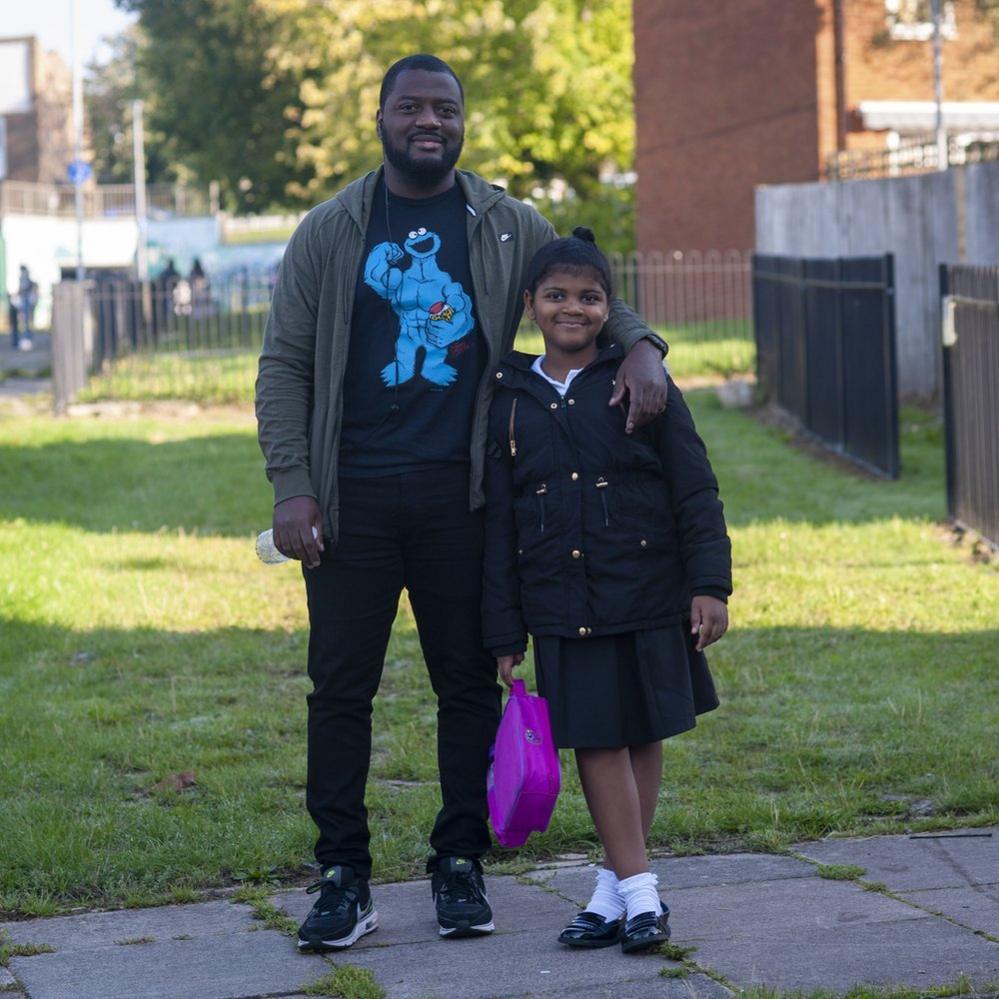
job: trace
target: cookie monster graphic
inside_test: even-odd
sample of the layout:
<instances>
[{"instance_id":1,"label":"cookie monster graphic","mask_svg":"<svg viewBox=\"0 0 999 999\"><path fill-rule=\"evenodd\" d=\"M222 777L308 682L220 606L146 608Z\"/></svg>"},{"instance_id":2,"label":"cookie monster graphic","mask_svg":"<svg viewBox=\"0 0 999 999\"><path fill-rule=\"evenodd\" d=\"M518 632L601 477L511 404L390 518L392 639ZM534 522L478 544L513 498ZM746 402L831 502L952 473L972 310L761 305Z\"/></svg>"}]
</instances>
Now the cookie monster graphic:
<instances>
[{"instance_id":1,"label":"cookie monster graphic","mask_svg":"<svg viewBox=\"0 0 999 999\"><path fill-rule=\"evenodd\" d=\"M418 349L425 351L421 372L423 378L441 387L450 385L457 376L457 370L447 362L447 350L450 345L466 336L474 327L471 300L460 284L438 266L436 256L442 242L437 234L422 227L409 233L404 248L393 242L382 242L372 249L365 263L364 280L380 297L387 299L399 319L400 329L395 348L395 360L382 369L381 378L387 387L399 385L415 377ZM406 257L407 251L412 260L407 270L391 266Z\"/></svg>"}]
</instances>

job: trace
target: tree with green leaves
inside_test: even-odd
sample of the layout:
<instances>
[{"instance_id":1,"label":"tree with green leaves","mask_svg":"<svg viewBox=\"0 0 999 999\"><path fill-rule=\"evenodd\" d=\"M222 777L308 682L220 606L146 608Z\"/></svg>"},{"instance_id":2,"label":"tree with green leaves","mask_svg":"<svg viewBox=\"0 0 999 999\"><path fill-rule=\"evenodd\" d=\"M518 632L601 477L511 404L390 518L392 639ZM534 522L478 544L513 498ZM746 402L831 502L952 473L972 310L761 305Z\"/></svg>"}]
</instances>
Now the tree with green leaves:
<instances>
[{"instance_id":1,"label":"tree with green leaves","mask_svg":"<svg viewBox=\"0 0 999 999\"><path fill-rule=\"evenodd\" d=\"M634 151L631 69L633 57L630 0L400 0L375 4L359 0L320 4L307 0L258 0L262 6L275 13L282 33L274 48L274 58L281 66L315 72L303 85L304 114L293 130L314 174L308 186L318 194L334 189L347 179L377 163L380 153L373 126L381 77L389 65L404 54L426 50L443 58L455 69L465 88L468 138L462 164L507 184L512 194L545 196L557 178L583 196L599 188L601 172L630 169Z\"/></svg>"},{"instance_id":2,"label":"tree with green leaves","mask_svg":"<svg viewBox=\"0 0 999 999\"><path fill-rule=\"evenodd\" d=\"M138 13L141 38L135 61L150 103L149 125L164 138L170 156L204 182L218 178L228 206L256 212L272 206L298 207L318 202L379 162L381 150L373 128L380 81L387 67L402 55L425 50L452 64L465 86L468 136L461 164L507 185L514 195L536 197L541 206L572 212L566 223L593 224L602 235L604 219L631 244L631 200L600 183L602 173L629 170L634 152L631 70L633 55L630 0L336 0L116 0L121 7ZM569 200L551 201L552 194L564 191Z\"/></svg>"},{"instance_id":3,"label":"tree with green leaves","mask_svg":"<svg viewBox=\"0 0 999 999\"><path fill-rule=\"evenodd\" d=\"M132 101L142 99L148 111L154 105L155 99L137 66L137 55L141 42L139 30L134 25L113 39L111 57L106 62L89 66L85 82L86 120L95 176L99 183L133 183L133 166ZM176 181L184 176L184 167L177 163L165 135L147 126L145 130L146 178L151 183Z\"/></svg>"},{"instance_id":4,"label":"tree with green leaves","mask_svg":"<svg viewBox=\"0 0 999 999\"><path fill-rule=\"evenodd\" d=\"M309 76L308 68L289 70L272 57L271 48L279 32L276 13L254 0L117 0L118 7L138 13L141 42L136 53L136 69L149 96L149 128L163 135L172 162L182 164L203 183L218 179L224 204L230 209L257 211L294 202L294 191L307 190L312 172L308 162L297 154L291 129L303 110L300 94L303 79Z\"/></svg>"}]
</instances>

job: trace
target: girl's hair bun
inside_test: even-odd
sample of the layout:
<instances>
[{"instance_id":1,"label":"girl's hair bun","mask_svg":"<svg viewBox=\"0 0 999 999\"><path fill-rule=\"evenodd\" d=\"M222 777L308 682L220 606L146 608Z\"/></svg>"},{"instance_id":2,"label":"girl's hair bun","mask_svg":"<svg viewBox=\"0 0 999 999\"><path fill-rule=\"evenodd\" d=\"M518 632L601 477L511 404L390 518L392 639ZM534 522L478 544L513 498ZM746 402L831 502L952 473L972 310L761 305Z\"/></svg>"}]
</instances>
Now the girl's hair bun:
<instances>
[{"instance_id":1,"label":"girl's hair bun","mask_svg":"<svg viewBox=\"0 0 999 999\"><path fill-rule=\"evenodd\" d=\"M572 233L573 237L592 244L596 243L595 235L590 228L583 226L578 226L574 228Z\"/></svg>"}]
</instances>

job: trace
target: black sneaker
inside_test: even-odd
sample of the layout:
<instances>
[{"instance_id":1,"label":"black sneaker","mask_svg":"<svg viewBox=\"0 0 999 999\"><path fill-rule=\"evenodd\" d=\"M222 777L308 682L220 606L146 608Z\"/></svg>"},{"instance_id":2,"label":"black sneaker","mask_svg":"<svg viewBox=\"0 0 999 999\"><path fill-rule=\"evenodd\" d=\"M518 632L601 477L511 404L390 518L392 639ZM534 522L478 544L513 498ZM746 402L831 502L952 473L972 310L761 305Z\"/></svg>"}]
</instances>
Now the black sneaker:
<instances>
[{"instance_id":1,"label":"black sneaker","mask_svg":"<svg viewBox=\"0 0 999 999\"><path fill-rule=\"evenodd\" d=\"M338 865L326 869L321 879L308 887L307 893L321 892L320 897L298 930L298 950L303 951L317 951L343 949L351 946L362 936L377 929L377 919L367 882L356 878L352 869L347 866Z\"/></svg>"},{"instance_id":2,"label":"black sneaker","mask_svg":"<svg viewBox=\"0 0 999 999\"><path fill-rule=\"evenodd\" d=\"M457 857L447 857L440 860L432 876L431 888L436 908L440 936L452 938L478 936L493 932L494 928L491 910L485 892L482 875L476 863L469 859Z\"/></svg>"}]
</instances>

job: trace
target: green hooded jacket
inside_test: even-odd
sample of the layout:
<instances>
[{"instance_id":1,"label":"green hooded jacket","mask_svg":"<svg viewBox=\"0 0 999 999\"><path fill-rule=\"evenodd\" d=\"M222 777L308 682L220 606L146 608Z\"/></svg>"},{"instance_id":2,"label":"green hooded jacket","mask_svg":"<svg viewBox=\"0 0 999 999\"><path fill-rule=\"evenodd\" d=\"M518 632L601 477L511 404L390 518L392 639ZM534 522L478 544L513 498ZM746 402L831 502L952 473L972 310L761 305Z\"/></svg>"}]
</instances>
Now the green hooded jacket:
<instances>
[{"instance_id":1,"label":"green hooded jacket","mask_svg":"<svg viewBox=\"0 0 999 999\"><path fill-rule=\"evenodd\" d=\"M356 283L364 255L366 230L380 169L354 181L329 200L311 210L293 233L282 261L272 299L256 380L256 410L259 442L266 461L266 473L273 486L275 504L296 496L313 496L318 502L323 515L324 537L337 541L339 504L337 474L343 399L342 386L347 358ZM468 240L476 316L488 349L488 361L478 389L471 438L470 508L483 505L483 466L488 414L494 376L501 359L512 347L523 309L524 274L536 250L558 236L551 224L534 209L469 171L456 171L468 208ZM651 331L628 306L615 298L605 330L609 338L628 349Z\"/></svg>"}]
</instances>

